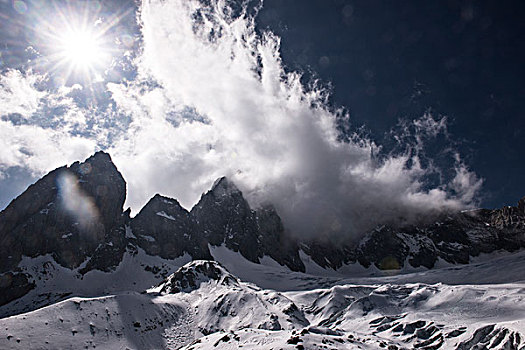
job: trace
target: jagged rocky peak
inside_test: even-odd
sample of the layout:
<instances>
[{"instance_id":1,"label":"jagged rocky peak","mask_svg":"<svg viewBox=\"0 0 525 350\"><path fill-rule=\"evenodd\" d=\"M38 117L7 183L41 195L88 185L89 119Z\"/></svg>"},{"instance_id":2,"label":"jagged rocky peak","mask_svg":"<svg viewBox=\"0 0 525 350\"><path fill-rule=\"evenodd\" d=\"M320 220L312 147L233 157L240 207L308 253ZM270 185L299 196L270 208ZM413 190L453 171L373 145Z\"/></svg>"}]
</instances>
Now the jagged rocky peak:
<instances>
[{"instance_id":1,"label":"jagged rocky peak","mask_svg":"<svg viewBox=\"0 0 525 350\"><path fill-rule=\"evenodd\" d=\"M72 174L77 178L79 186L86 194L94 199L96 207L101 216L104 225L111 226L116 218L117 218L123 213L123 207L126 197L126 183L122 175L113 163L109 154L102 151L99 151L82 163L77 162L73 163L69 169Z\"/></svg>"},{"instance_id":2,"label":"jagged rocky peak","mask_svg":"<svg viewBox=\"0 0 525 350\"><path fill-rule=\"evenodd\" d=\"M137 216L146 213L151 213L161 217L167 220L175 221L179 217L188 217L189 213L186 209L181 206L178 200L160 195L161 194L155 194L147 203L141 210Z\"/></svg>"},{"instance_id":3,"label":"jagged rocky peak","mask_svg":"<svg viewBox=\"0 0 525 350\"><path fill-rule=\"evenodd\" d=\"M384 226L368 233L360 240L354 242L326 240L319 236L307 241L296 238L287 231L274 207L268 206L253 210L237 186L226 177L218 178L189 213L177 200L156 194L132 220L122 210L126 193L125 181L107 153L98 152L84 162L56 169L31 186L0 214L0 272L15 271L22 256L33 257L50 253L61 266L74 268L90 258L81 273L95 269L109 271L120 263L128 245L144 249L149 255L172 259L188 254L194 259L213 259L209 247L223 246L258 264L265 255L295 271L304 271L305 267L299 255L300 248L321 267L337 269L345 264L358 262L365 266L375 265L383 269L397 269L408 263L415 267L424 266L431 269L439 258L451 263L468 263L471 257L501 249L512 251L525 246L525 197L516 206L493 210L479 210L460 213L445 213L434 220L402 227ZM132 232L125 230L128 223Z\"/></svg>"},{"instance_id":4,"label":"jagged rocky peak","mask_svg":"<svg viewBox=\"0 0 525 350\"><path fill-rule=\"evenodd\" d=\"M173 259L182 256L185 252L197 259L211 259L207 244L196 228L196 224L188 211L181 206L177 200L156 194L141 210L131 221L131 228L139 246L145 250L149 255L158 255L167 259Z\"/></svg>"},{"instance_id":5,"label":"jagged rocky peak","mask_svg":"<svg viewBox=\"0 0 525 350\"><path fill-rule=\"evenodd\" d=\"M0 271L10 270L17 265L22 256L34 257L39 255L52 254L56 261L63 266L73 268L77 266L103 242L106 236L114 227L119 225L122 219L122 209L126 194L126 183L106 152L98 152L82 163L76 162L69 167L65 166L52 171L27 189L24 193L14 200L9 205L0 215Z\"/></svg>"},{"instance_id":6,"label":"jagged rocky peak","mask_svg":"<svg viewBox=\"0 0 525 350\"><path fill-rule=\"evenodd\" d=\"M493 225L502 228L521 229L525 228L525 196L518 201L518 202L516 207L512 206L506 206L500 209L497 209L492 212L492 216L491 220Z\"/></svg>"},{"instance_id":7,"label":"jagged rocky peak","mask_svg":"<svg viewBox=\"0 0 525 350\"><path fill-rule=\"evenodd\" d=\"M518 209L521 214L521 215L525 216L525 197L523 197L523 198L519 200L518 205Z\"/></svg>"},{"instance_id":8,"label":"jagged rocky peak","mask_svg":"<svg viewBox=\"0 0 525 350\"><path fill-rule=\"evenodd\" d=\"M229 248L235 251L240 251L242 255L250 261L257 262L260 256L257 223L256 225L255 213L244 198L241 191L230 181L226 178L222 177L215 182L210 191L202 195L201 200L191 209L191 214L197 225L198 230L211 245L218 246L224 244Z\"/></svg>"},{"instance_id":9,"label":"jagged rocky peak","mask_svg":"<svg viewBox=\"0 0 525 350\"><path fill-rule=\"evenodd\" d=\"M439 259L453 264L466 264L470 262L472 257L478 256L482 253L491 253L498 250L515 251L525 246L525 217L519 208L519 203L517 207L509 206L494 210L480 209L466 211L455 213L445 213L437 217L434 221L423 224L396 227L382 226L368 233L361 241L356 252L356 257L361 264L365 266L373 264L382 269L399 269L407 263L414 267L424 266L431 269Z\"/></svg>"},{"instance_id":10,"label":"jagged rocky peak","mask_svg":"<svg viewBox=\"0 0 525 350\"><path fill-rule=\"evenodd\" d=\"M215 246L225 245L229 249L240 253L248 260L258 263L260 258L265 255L269 255L281 264L287 266L296 271L304 271L304 266L299 257L297 243L287 237L281 220L273 207L268 206L257 211L252 210L236 185L225 177L220 177L213 185L210 190L203 194L198 204L194 206L189 214L176 200L158 195L154 196L131 222L131 227L139 245L150 255L159 255L165 258L175 258L187 253L195 259L212 259L208 244Z\"/></svg>"},{"instance_id":11,"label":"jagged rocky peak","mask_svg":"<svg viewBox=\"0 0 525 350\"><path fill-rule=\"evenodd\" d=\"M226 196L234 194L238 194L242 195L241 191L238 188L234 183L227 178L228 177L223 176L223 177L217 179L212 186L211 190L209 191L211 192L216 196Z\"/></svg>"},{"instance_id":12,"label":"jagged rocky peak","mask_svg":"<svg viewBox=\"0 0 525 350\"><path fill-rule=\"evenodd\" d=\"M244 198L242 193L234 183L224 176L215 181L210 190L203 194L202 195L198 203L192 208L191 213L197 217L201 215L205 212L214 212L219 211L224 213L233 210L238 214L245 215L251 212L250 206Z\"/></svg>"},{"instance_id":13,"label":"jagged rocky peak","mask_svg":"<svg viewBox=\"0 0 525 350\"><path fill-rule=\"evenodd\" d=\"M228 286L239 285L239 280L228 272L225 268L216 261L204 260L194 260L179 269L171 275L154 290L161 293L168 293L191 292L191 291L199 288L201 284L210 282Z\"/></svg>"}]
</instances>

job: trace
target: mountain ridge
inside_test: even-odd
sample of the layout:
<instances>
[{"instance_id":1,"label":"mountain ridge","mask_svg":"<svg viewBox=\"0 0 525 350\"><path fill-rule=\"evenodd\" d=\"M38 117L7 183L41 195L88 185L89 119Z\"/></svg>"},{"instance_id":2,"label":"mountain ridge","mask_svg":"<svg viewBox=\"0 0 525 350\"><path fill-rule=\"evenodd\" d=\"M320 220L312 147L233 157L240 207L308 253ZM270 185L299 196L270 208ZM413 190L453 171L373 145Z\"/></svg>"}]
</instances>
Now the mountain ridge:
<instances>
[{"instance_id":1,"label":"mountain ridge","mask_svg":"<svg viewBox=\"0 0 525 350\"><path fill-rule=\"evenodd\" d=\"M61 167L44 176L13 201L0 214L0 284L0 307L15 301L37 287L39 283L34 272L21 270L20 262L24 256L32 258L49 254L58 265L77 272L82 276L91 271L100 271L111 274L122 262L126 253L134 255L140 250L153 257L170 260L179 259L187 256L192 260L213 260L210 248L223 246L257 265L267 256L291 271L305 272L304 254L323 269L337 270L346 265L357 264L367 267L374 266L382 270L398 270L406 266L432 268L441 260L454 264L468 264L474 256L500 250L515 251L525 246L525 196L516 206L493 210L483 209L453 213L443 213L427 224L396 227L384 225L368 232L359 240L341 242L327 237L305 240L290 235L276 210L271 205L253 210L235 184L225 177L217 179L211 189L202 195L198 203L189 211L183 208L177 200L157 194L131 219L129 210L123 210L126 193L126 182L106 152L97 152L83 163L75 162L69 167ZM155 275L158 268L150 267L150 272Z\"/></svg>"}]
</instances>

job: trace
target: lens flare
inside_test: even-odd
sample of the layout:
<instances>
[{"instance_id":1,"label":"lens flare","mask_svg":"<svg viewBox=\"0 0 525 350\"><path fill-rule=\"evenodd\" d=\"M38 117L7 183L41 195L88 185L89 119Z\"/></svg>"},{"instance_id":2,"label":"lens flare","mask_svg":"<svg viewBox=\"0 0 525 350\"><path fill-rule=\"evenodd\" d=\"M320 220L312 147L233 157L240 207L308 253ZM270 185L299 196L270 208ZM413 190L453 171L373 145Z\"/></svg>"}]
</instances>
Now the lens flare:
<instances>
[{"instance_id":1,"label":"lens flare","mask_svg":"<svg viewBox=\"0 0 525 350\"><path fill-rule=\"evenodd\" d=\"M24 14L27 12L28 8L25 2L20 0L15 0L13 3L13 8L20 14Z\"/></svg>"},{"instance_id":2,"label":"lens flare","mask_svg":"<svg viewBox=\"0 0 525 350\"><path fill-rule=\"evenodd\" d=\"M72 173L64 172L58 179L58 185L61 202L61 207L75 220L79 223L80 227L83 231L89 231L89 229L96 226L99 220L99 213L93 199L89 196L79 187L77 178Z\"/></svg>"}]
</instances>

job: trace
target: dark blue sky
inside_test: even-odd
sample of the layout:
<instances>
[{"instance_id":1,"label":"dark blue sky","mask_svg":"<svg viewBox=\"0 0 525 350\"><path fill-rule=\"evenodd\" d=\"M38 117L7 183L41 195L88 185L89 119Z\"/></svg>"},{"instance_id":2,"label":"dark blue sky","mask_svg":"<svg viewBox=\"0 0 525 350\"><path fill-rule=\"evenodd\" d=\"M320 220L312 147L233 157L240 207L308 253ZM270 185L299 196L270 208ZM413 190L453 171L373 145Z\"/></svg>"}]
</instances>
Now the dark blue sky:
<instances>
[{"instance_id":1,"label":"dark blue sky","mask_svg":"<svg viewBox=\"0 0 525 350\"><path fill-rule=\"evenodd\" d=\"M265 0L259 19L259 28L269 28L282 38L282 58L289 69L312 72L325 83L332 82L332 104L349 108L354 125L364 124L374 138L380 141L385 132L396 125L398 118L417 118L430 109L434 115L447 115L452 136L459 144L461 152L472 169L485 180L482 205L490 207L515 204L525 193L525 116L523 105L525 98L525 1L387 1Z\"/></svg>"}]
</instances>

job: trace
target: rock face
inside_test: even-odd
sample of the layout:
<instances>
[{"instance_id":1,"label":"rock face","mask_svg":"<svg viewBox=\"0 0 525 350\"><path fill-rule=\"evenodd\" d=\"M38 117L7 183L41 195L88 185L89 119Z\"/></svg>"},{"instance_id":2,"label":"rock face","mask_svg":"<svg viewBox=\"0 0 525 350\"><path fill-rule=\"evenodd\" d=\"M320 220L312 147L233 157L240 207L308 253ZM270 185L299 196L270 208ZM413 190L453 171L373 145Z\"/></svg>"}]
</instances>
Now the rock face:
<instances>
[{"instance_id":1,"label":"rock face","mask_svg":"<svg viewBox=\"0 0 525 350\"><path fill-rule=\"evenodd\" d=\"M35 288L35 283L29 281L30 276L26 274L22 273L17 273L9 272L4 274L0 275L0 306L8 303L26 294L31 290Z\"/></svg>"},{"instance_id":2,"label":"rock face","mask_svg":"<svg viewBox=\"0 0 525 350\"><path fill-rule=\"evenodd\" d=\"M296 271L304 271L304 266L298 255L298 244L291 239L286 238L284 228L279 217L272 207L263 208L258 211L252 210L239 189L227 178L223 177L217 180L210 191L203 195L200 200L190 212L197 225L197 229L211 245L218 246L223 244L231 250L240 252L247 260L258 263L260 258L267 254L283 265L287 266Z\"/></svg>"},{"instance_id":3,"label":"rock face","mask_svg":"<svg viewBox=\"0 0 525 350\"><path fill-rule=\"evenodd\" d=\"M210 255L206 245L218 246L224 245L231 250L240 252L246 259L256 263L265 255L294 271L304 271L305 267L299 256L300 248L321 267L336 269L345 264L357 262L366 267L373 264L380 269L399 269L408 264L414 267L432 268L439 259L455 264L467 264L472 256L499 250L513 251L525 246L525 199L521 200L517 207L507 207L495 210L482 209L456 213L445 213L424 223L402 227L381 226L367 233L359 241L348 241L336 240L332 237L319 237L313 240L299 242L291 238L285 230L280 218L273 207L267 206L253 211L239 189L226 178L219 178L188 214L175 200L156 196L132 222L133 230L149 238L145 239L138 237L139 245L151 254L164 254L160 246L170 247L170 237L177 237L178 246L169 257L181 256L185 252L196 258L208 259ZM135 219L142 224L134 224Z\"/></svg>"},{"instance_id":4,"label":"rock face","mask_svg":"<svg viewBox=\"0 0 525 350\"><path fill-rule=\"evenodd\" d=\"M373 263L380 268L391 268L402 267L407 262L414 267L424 266L431 269L439 259L455 264L468 264L471 256L477 256L481 253L489 253L499 250L514 251L525 246L525 214L517 207L506 207L501 209L491 210L482 209L450 214L443 214L436 218L431 223L401 227L403 228L381 227L367 234L361 241L357 250L357 260L366 267Z\"/></svg>"},{"instance_id":5,"label":"rock face","mask_svg":"<svg viewBox=\"0 0 525 350\"><path fill-rule=\"evenodd\" d=\"M111 264L101 259L102 246L109 242L123 224L122 208L126 193L125 181L112 162L109 154L98 152L83 163L76 162L69 167L61 167L51 172L31 186L21 195L10 203L6 209L0 213L0 285L0 306L25 294L35 286L29 275L17 272L19 263L23 256L34 257L50 254L57 263L67 268L76 268L89 257L93 257L90 268L102 268ZM120 260L121 255L111 254L111 260Z\"/></svg>"},{"instance_id":6,"label":"rock face","mask_svg":"<svg viewBox=\"0 0 525 350\"><path fill-rule=\"evenodd\" d=\"M197 223L198 229L202 233L209 243L216 246L224 244L229 248L235 251L239 251L247 259L254 262L258 262L260 244L257 233L257 224L254 212L243 197L241 192L234 184L224 177L217 180L210 191L203 195L200 200L191 211L191 213Z\"/></svg>"},{"instance_id":7,"label":"rock face","mask_svg":"<svg viewBox=\"0 0 525 350\"><path fill-rule=\"evenodd\" d=\"M204 260L195 260L182 267L170 276L157 288L160 293L170 293L189 292L199 288L201 283L204 283L212 281L224 285L238 285L239 281L236 277L232 275L223 267L218 263L214 261Z\"/></svg>"},{"instance_id":8,"label":"rock face","mask_svg":"<svg viewBox=\"0 0 525 350\"><path fill-rule=\"evenodd\" d=\"M167 259L174 259L188 253L195 259L212 259L206 241L197 229L197 226L193 218L188 211L181 207L177 200L168 198L157 194L147 203L135 218L131 222L131 227L138 245L144 249L149 255L157 255Z\"/></svg>"},{"instance_id":9,"label":"rock face","mask_svg":"<svg viewBox=\"0 0 525 350\"><path fill-rule=\"evenodd\" d=\"M212 187L189 212L180 206L177 200L157 195L152 198L131 222L131 226L137 245L144 249L149 255L157 255L171 260L187 253L194 259L213 259L207 245L218 246L224 245L231 250L238 252L252 262L259 263L259 259L266 255L270 256L280 263L296 271L304 271L304 266L299 257L298 244L287 236L281 221L274 208L266 207L256 211L252 210L239 189L230 181L224 177L217 180Z\"/></svg>"},{"instance_id":10,"label":"rock face","mask_svg":"<svg viewBox=\"0 0 525 350\"><path fill-rule=\"evenodd\" d=\"M83 163L75 163L69 167L64 167L54 170L32 185L20 196L11 202L7 208L0 214L0 273L14 269L23 256L35 257L41 255L52 254L57 263L65 267L74 268L80 265L87 257L92 255L97 248L122 221L122 208L126 193L125 181L112 162L109 155L99 151Z\"/></svg>"},{"instance_id":11,"label":"rock face","mask_svg":"<svg viewBox=\"0 0 525 350\"><path fill-rule=\"evenodd\" d=\"M256 211L255 215L258 229L259 230L260 254L269 256L282 265L288 266L292 271L305 271L304 265L299 255L299 249L298 242L290 237L289 233L285 231L283 224L274 207L272 206L266 206Z\"/></svg>"}]
</instances>

